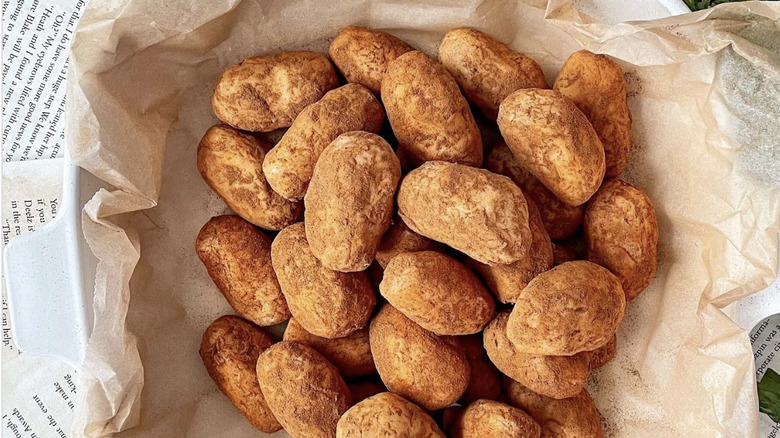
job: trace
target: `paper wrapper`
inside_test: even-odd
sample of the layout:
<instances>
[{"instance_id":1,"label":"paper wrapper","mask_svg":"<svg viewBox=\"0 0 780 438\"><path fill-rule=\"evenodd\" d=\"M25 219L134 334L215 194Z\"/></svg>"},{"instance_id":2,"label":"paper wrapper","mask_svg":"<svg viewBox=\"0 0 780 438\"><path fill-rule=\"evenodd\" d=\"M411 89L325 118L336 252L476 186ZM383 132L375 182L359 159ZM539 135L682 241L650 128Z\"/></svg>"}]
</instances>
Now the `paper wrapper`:
<instances>
[{"instance_id":1,"label":"paper wrapper","mask_svg":"<svg viewBox=\"0 0 780 438\"><path fill-rule=\"evenodd\" d=\"M389 31L432 55L447 29L466 26L479 28L539 61L551 83L569 54L582 48L614 57L626 72L635 143L624 178L644 189L654 202L661 226L660 264L656 279L639 298L629 304L619 335L618 359L592 377L589 387L604 418L607 437L757 437L757 404L752 353L747 336L720 309L768 284L776 277L780 210L780 154L778 112L780 105L780 4L738 3L708 11L654 21L605 25L579 13L571 1L433 1L425 5L409 0L380 1L203 1L93 0L83 17L73 43L69 84L68 143L74 161L116 188L98 193L84 209L85 236L100 260L95 290L95 325L81 377L84 381L78 431L92 437L123 431L121 437L247 437L259 435L211 382L197 354L201 335L212 319L231 311L195 255L193 244L199 228L213 215L227 212L223 202L205 186L196 169L196 145L207 128L216 122L209 100L219 73L248 56L281 50L307 48L324 52L340 27L356 24Z\"/></svg>"}]
</instances>

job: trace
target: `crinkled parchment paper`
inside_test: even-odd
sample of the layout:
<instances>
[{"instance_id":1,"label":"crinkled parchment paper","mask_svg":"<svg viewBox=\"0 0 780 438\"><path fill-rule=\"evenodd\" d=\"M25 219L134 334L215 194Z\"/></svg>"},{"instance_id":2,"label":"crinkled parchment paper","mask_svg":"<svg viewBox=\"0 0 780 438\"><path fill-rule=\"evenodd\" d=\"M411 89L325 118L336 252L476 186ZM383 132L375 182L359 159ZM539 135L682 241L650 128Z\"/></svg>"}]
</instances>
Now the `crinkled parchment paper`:
<instances>
[{"instance_id":1,"label":"crinkled parchment paper","mask_svg":"<svg viewBox=\"0 0 780 438\"><path fill-rule=\"evenodd\" d=\"M74 40L69 84L68 142L74 161L116 188L98 193L84 209L85 236L100 261L95 291L95 325L82 374L85 390L78 428L93 437L123 430L122 437L242 437L259 436L209 380L197 354L201 334L211 320L230 310L194 254L193 241L203 222L227 209L199 178L195 163L197 140L215 120L208 101L220 71L250 55L286 49L308 48L323 51L341 26L356 24L387 30L433 55L445 30L462 25L479 28L539 61L551 83L569 53L583 48L615 57L626 72L635 144L625 178L643 188L654 201L661 226L660 265L656 280L642 296L628 305L626 320L619 331L619 358L593 376L590 386L610 437L756 437L757 405L752 354L747 335L719 310L766 285L776 277L780 212L780 4L741 3L655 21L605 25L579 13L569 0L471 1L439 0L423 5L415 1L216 0L210 1L93 0L83 17Z\"/></svg>"}]
</instances>

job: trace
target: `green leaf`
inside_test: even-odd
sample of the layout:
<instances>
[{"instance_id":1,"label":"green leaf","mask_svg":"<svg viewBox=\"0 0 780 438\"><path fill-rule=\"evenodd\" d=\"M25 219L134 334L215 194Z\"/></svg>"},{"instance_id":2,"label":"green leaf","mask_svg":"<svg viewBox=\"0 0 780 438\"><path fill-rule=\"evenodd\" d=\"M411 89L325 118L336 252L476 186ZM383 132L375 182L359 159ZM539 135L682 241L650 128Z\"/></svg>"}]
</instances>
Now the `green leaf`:
<instances>
[{"instance_id":1,"label":"green leaf","mask_svg":"<svg viewBox=\"0 0 780 438\"><path fill-rule=\"evenodd\" d=\"M737 2L748 1L750 0L711 0L710 3L711 6L715 6L719 4L726 3Z\"/></svg>"},{"instance_id":2,"label":"green leaf","mask_svg":"<svg viewBox=\"0 0 780 438\"><path fill-rule=\"evenodd\" d=\"M691 11L696 11L705 9L724 3L747 1L749 0L683 0L688 7Z\"/></svg>"},{"instance_id":3,"label":"green leaf","mask_svg":"<svg viewBox=\"0 0 780 438\"><path fill-rule=\"evenodd\" d=\"M780 424L780 375L772 369L768 368L758 385L759 411L766 414L775 422Z\"/></svg>"},{"instance_id":4,"label":"green leaf","mask_svg":"<svg viewBox=\"0 0 780 438\"><path fill-rule=\"evenodd\" d=\"M684 0L685 3L691 11L696 11L708 8L709 6L709 0Z\"/></svg>"}]
</instances>

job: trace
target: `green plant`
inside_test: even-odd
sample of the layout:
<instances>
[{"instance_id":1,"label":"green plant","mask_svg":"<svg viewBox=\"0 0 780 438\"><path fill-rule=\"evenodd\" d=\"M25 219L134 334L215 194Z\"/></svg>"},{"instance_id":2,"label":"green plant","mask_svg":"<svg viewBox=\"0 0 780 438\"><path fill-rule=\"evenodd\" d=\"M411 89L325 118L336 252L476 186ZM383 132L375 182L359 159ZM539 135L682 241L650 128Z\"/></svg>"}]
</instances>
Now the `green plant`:
<instances>
[{"instance_id":1,"label":"green plant","mask_svg":"<svg viewBox=\"0 0 780 438\"><path fill-rule=\"evenodd\" d=\"M691 11L696 11L705 9L724 3L744 1L748 0L683 0L686 5L688 6Z\"/></svg>"},{"instance_id":2,"label":"green plant","mask_svg":"<svg viewBox=\"0 0 780 438\"><path fill-rule=\"evenodd\" d=\"M776 423L780 423L780 374L768 368L758 385L759 411L766 414Z\"/></svg>"}]
</instances>

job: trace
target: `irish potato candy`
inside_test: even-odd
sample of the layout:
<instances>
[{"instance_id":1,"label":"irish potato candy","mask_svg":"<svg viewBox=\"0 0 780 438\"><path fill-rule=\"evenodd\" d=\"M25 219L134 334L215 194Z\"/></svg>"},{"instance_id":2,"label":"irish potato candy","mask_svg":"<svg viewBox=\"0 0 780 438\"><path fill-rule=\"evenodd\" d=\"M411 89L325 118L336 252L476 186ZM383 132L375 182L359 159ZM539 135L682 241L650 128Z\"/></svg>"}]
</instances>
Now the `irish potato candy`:
<instances>
[{"instance_id":1,"label":"irish potato candy","mask_svg":"<svg viewBox=\"0 0 780 438\"><path fill-rule=\"evenodd\" d=\"M465 355L465 351L458 337L439 336L421 327L390 305L386 303L372 320L369 331L371 349L378 373L389 390L402 396L429 411L440 409L448 406L457 401L465 391L469 381L470 367Z\"/></svg>"},{"instance_id":2,"label":"irish potato candy","mask_svg":"<svg viewBox=\"0 0 780 438\"><path fill-rule=\"evenodd\" d=\"M355 131L340 135L323 151L315 167L310 186L305 199L305 212L306 234L312 252L326 268L345 272L364 271L374 259L381 239L390 224L393 212L394 195L401 175L400 163L389 144L378 135L364 132Z\"/></svg>"},{"instance_id":3,"label":"irish potato candy","mask_svg":"<svg viewBox=\"0 0 780 438\"><path fill-rule=\"evenodd\" d=\"M535 392L550 397L558 399L571 397L579 393L587 381L589 373L590 353L584 352L569 356L552 356L523 353L517 350L507 336L507 323L510 313L509 309L497 314L495 319L486 327L483 334L484 340L484 347L490 359L502 373L519 382Z\"/></svg>"},{"instance_id":4,"label":"irish potato candy","mask_svg":"<svg viewBox=\"0 0 780 438\"><path fill-rule=\"evenodd\" d=\"M541 221L550 238L554 240L560 240L572 236L578 229L582 223L584 215L583 206L571 206L561 201L535 177L523 168L520 161L516 158L504 141L495 145L486 157L485 168L491 171L511 178L536 205L539 211Z\"/></svg>"},{"instance_id":5,"label":"irish potato candy","mask_svg":"<svg viewBox=\"0 0 780 438\"><path fill-rule=\"evenodd\" d=\"M273 325L287 320L290 316L286 301L282 293L272 266L270 254L271 238L261 231L239 217L232 215L224 215L213 218L203 226L196 239L196 251L212 279L233 309L240 315L261 326Z\"/></svg>"},{"instance_id":6,"label":"irish potato candy","mask_svg":"<svg viewBox=\"0 0 780 438\"><path fill-rule=\"evenodd\" d=\"M386 267L379 291L395 308L425 329L440 335L460 335L476 333L492 318L495 309L494 300L476 276L470 269L453 259L441 253L429 251L403 253L395 256Z\"/></svg>"},{"instance_id":7,"label":"irish potato candy","mask_svg":"<svg viewBox=\"0 0 780 438\"><path fill-rule=\"evenodd\" d=\"M304 223L297 223L281 231L276 237L271 246L271 259L282 291L287 301L291 314L307 332L324 338L338 338L346 336L364 327L370 317L376 302L376 297L365 272L346 273L334 271L323 266L313 254L307 241Z\"/></svg>"},{"instance_id":8,"label":"irish potato candy","mask_svg":"<svg viewBox=\"0 0 780 438\"><path fill-rule=\"evenodd\" d=\"M356 130L379 132L384 120L384 111L380 103L366 88L356 84L349 84L326 93L322 99L306 107L295 119L292 125L275 147L269 151L263 163L263 171L272 189L289 200L301 200L305 194L318 159L323 150L337 137L346 132Z\"/></svg>"},{"instance_id":9,"label":"irish potato candy","mask_svg":"<svg viewBox=\"0 0 780 438\"><path fill-rule=\"evenodd\" d=\"M587 201L599 188L605 173L604 149L595 131L585 116L571 101L553 90L521 89L508 96L501 104L497 122L503 138L522 167L533 175L563 202L571 206L578 206Z\"/></svg>"},{"instance_id":10,"label":"irish potato candy","mask_svg":"<svg viewBox=\"0 0 780 438\"><path fill-rule=\"evenodd\" d=\"M402 55L390 63L381 84L381 96L393 131L399 143L398 152L415 167L427 161L438 160L477 166L481 165L483 156L481 136L468 104L461 94L457 84L443 66L420 51L411 51Z\"/></svg>"},{"instance_id":11,"label":"irish potato candy","mask_svg":"<svg viewBox=\"0 0 780 438\"><path fill-rule=\"evenodd\" d=\"M414 50L411 46L399 39L384 32L353 26L342 28L329 47L329 54L331 59L348 82L363 85L375 94L379 95L381 87L381 82L387 70L388 64L403 54Z\"/></svg>"},{"instance_id":12,"label":"irish potato candy","mask_svg":"<svg viewBox=\"0 0 780 438\"><path fill-rule=\"evenodd\" d=\"M500 374L493 363L487 355L483 346L481 333L460 337L465 350L466 357L469 363L471 371L471 375L468 386L459 403L464 404L470 403L480 399L487 399L494 400L499 398L501 393L501 378Z\"/></svg>"},{"instance_id":13,"label":"irish potato candy","mask_svg":"<svg viewBox=\"0 0 780 438\"><path fill-rule=\"evenodd\" d=\"M570 261L574 261L580 259L576 251L571 247L564 244L556 243L553 247L553 252L554 266L557 266L566 262Z\"/></svg>"},{"instance_id":14,"label":"irish potato candy","mask_svg":"<svg viewBox=\"0 0 780 438\"><path fill-rule=\"evenodd\" d=\"M439 243L431 240L412 231L403 221L399 216L396 216L388 230L382 238L376 254L376 260L380 266L384 269L393 257L401 253L407 252L430 251L444 252L445 247Z\"/></svg>"},{"instance_id":15,"label":"irish potato candy","mask_svg":"<svg viewBox=\"0 0 780 438\"><path fill-rule=\"evenodd\" d=\"M354 379L347 383L352 397L353 403L359 403L359 402L377 394L388 391L377 375L373 375L368 377L358 379Z\"/></svg>"},{"instance_id":16,"label":"irish potato candy","mask_svg":"<svg viewBox=\"0 0 780 438\"><path fill-rule=\"evenodd\" d=\"M625 168L631 148L631 115L627 103L626 82L621 68L605 55L599 55L583 50L574 53L567 59L555 81L553 88L574 103L585 115L593 126L604 148L606 167L606 178L617 177Z\"/></svg>"},{"instance_id":17,"label":"irish potato candy","mask_svg":"<svg viewBox=\"0 0 780 438\"><path fill-rule=\"evenodd\" d=\"M548 88L546 79L539 65L532 59L521 53L515 52L502 43L475 29L462 28L449 31L444 37L439 48L439 60L454 78L468 99L477 106L487 119L496 120L500 103L511 93L522 88Z\"/></svg>"},{"instance_id":18,"label":"irish potato candy","mask_svg":"<svg viewBox=\"0 0 780 438\"><path fill-rule=\"evenodd\" d=\"M399 189L397 202L400 216L412 230L431 239L444 243L464 253L475 260L490 265L512 263L524 257L528 252L531 241L528 210L523 192L508 178L485 170L463 165L438 161L431 161L412 171L404 178Z\"/></svg>"},{"instance_id":19,"label":"irish potato candy","mask_svg":"<svg viewBox=\"0 0 780 438\"><path fill-rule=\"evenodd\" d=\"M257 360L256 372L260 388L277 420L293 438L329 438L335 436L337 421L352 403L349 389L337 369L315 350L301 343L283 341L273 345L262 353Z\"/></svg>"},{"instance_id":20,"label":"irish potato candy","mask_svg":"<svg viewBox=\"0 0 780 438\"><path fill-rule=\"evenodd\" d=\"M614 179L605 182L587 206L586 210L584 230L587 247L587 259L607 268L619 278L626 296L626 300L633 300L647 287L655 275L657 267L657 252L659 235L658 224L654 208L649 198L642 190L618 179Z\"/></svg>"},{"instance_id":21,"label":"irish potato candy","mask_svg":"<svg viewBox=\"0 0 780 438\"><path fill-rule=\"evenodd\" d=\"M375 373L375 368L369 345L369 336L367 327L358 330L345 337L330 339L314 335L308 332L295 319L291 318L285 330L283 340L288 341L293 341L308 345L327 358L332 364L338 368L342 376L346 378L363 376Z\"/></svg>"},{"instance_id":22,"label":"irish potato candy","mask_svg":"<svg viewBox=\"0 0 780 438\"><path fill-rule=\"evenodd\" d=\"M544 229L538 209L529 196L525 198L529 213L529 225L531 232L531 242L527 254L517 261L509 264L497 264L492 266L474 261L472 263L475 269L481 276L492 292L501 302L512 303L516 301L517 297L528 283L532 279L537 275L551 268L553 264L553 250L551 241L547 233Z\"/></svg>"},{"instance_id":23,"label":"irish potato candy","mask_svg":"<svg viewBox=\"0 0 780 438\"><path fill-rule=\"evenodd\" d=\"M432 418L424 411L414 404L395 394L388 392L384 392L361 401L351 408L342 416L337 425L336 438L365 438L369 437L396 438L441 438L445 437Z\"/></svg>"},{"instance_id":24,"label":"irish potato candy","mask_svg":"<svg viewBox=\"0 0 780 438\"><path fill-rule=\"evenodd\" d=\"M329 90L335 88L339 83L332 65L324 55L308 51L290 51L249 58L225 71L221 76L216 86L212 100L212 108L216 116L224 122L238 129L250 131L269 132L279 128L288 127L304 108L320 99Z\"/></svg>"},{"instance_id":25,"label":"irish potato candy","mask_svg":"<svg viewBox=\"0 0 780 438\"><path fill-rule=\"evenodd\" d=\"M619 279L602 267L587 261L572 261L560 265L535 277L519 297L507 321L507 336L518 352L530 354L569 356L584 351L596 350L610 341L623 318L625 307L625 297Z\"/></svg>"},{"instance_id":26,"label":"irish potato candy","mask_svg":"<svg viewBox=\"0 0 780 438\"><path fill-rule=\"evenodd\" d=\"M209 129L200 141L197 151L197 166L203 179L225 202L229 208L244 219L253 224L269 230L279 230L297 221L303 211L300 203L288 201L272 190L268 184L262 170L262 165L266 150L270 148L266 143L251 135L243 133L227 125L216 125Z\"/></svg>"},{"instance_id":27,"label":"irish potato candy","mask_svg":"<svg viewBox=\"0 0 780 438\"><path fill-rule=\"evenodd\" d=\"M222 73L211 101L215 115L225 123L208 129L198 147L197 166L205 181L237 215L215 216L200 230L195 247L215 284L239 316L222 316L204 332L199 351L210 377L254 427L269 434L283 428L292 438L441 438L445 437L604 438L599 413L584 387L590 372L615 358L618 330L627 303L647 287L657 269L658 224L652 203L641 190L616 178L625 166L631 145L631 121L621 69L608 58L585 51L572 54L550 90L538 63L478 30L462 28L449 31L439 45L439 62L388 33L352 26L342 29L326 56L306 51L276 53L250 58ZM503 138L483 159L483 144L468 102L497 124ZM254 133L290 127L273 148ZM261 327L288 320L282 341L276 343ZM380 135L385 113L398 142L396 150ZM578 242L582 228L588 260L578 260ZM333 63L349 83L339 88ZM386 301L377 312L376 288ZM256 227L279 231L275 238ZM444 433L432 418L443 418ZM510 306L497 309L495 299Z\"/></svg>"},{"instance_id":28,"label":"irish potato candy","mask_svg":"<svg viewBox=\"0 0 780 438\"><path fill-rule=\"evenodd\" d=\"M507 437L522 438L539 438L541 431L539 424L525 412L520 409L490 400L478 400L467 407L461 412L450 432L453 438L503 438Z\"/></svg>"},{"instance_id":29,"label":"irish potato candy","mask_svg":"<svg viewBox=\"0 0 780 438\"><path fill-rule=\"evenodd\" d=\"M220 389L249 421L256 428L267 433L273 433L282 427L271 412L259 385L255 371L255 365L260 354L275 342L268 333L237 316L228 315L219 318L210 325L203 335L200 347L200 355L208 373Z\"/></svg>"},{"instance_id":30,"label":"irish potato candy","mask_svg":"<svg viewBox=\"0 0 780 438\"><path fill-rule=\"evenodd\" d=\"M604 433L600 416L592 399L585 389L573 397L558 400L535 393L521 384L505 377L504 382L504 391L511 405L524 410L541 426L541 438L604 438Z\"/></svg>"},{"instance_id":31,"label":"irish potato candy","mask_svg":"<svg viewBox=\"0 0 780 438\"><path fill-rule=\"evenodd\" d=\"M610 362L615 358L617 351L617 336L615 335L608 343L590 353L589 366L591 370L595 370L604 366Z\"/></svg>"}]
</instances>

